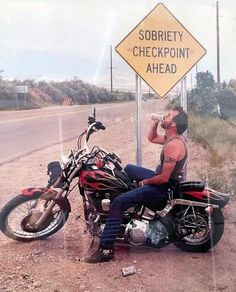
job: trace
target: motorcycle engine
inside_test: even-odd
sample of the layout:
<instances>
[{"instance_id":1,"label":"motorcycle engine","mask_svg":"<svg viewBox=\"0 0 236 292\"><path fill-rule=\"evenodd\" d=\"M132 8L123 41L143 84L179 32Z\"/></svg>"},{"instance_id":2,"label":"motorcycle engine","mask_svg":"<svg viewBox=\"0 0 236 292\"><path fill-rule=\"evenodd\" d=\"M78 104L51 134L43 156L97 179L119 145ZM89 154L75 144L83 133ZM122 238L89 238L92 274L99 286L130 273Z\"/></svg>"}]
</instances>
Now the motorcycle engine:
<instances>
[{"instance_id":1,"label":"motorcycle engine","mask_svg":"<svg viewBox=\"0 0 236 292\"><path fill-rule=\"evenodd\" d=\"M145 235L149 240L150 238L151 244L158 245L161 240L164 239L168 238L168 233L166 227L158 220L156 221L152 221L149 223L149 227Z\"/></svg>"},{"instance_id":2,"label":"motorcycle engine","mask_svg":"<svg viewBox=\"0 0 236 292\"><path fill-rule=\"evenodd\" d=\"M132 245L141 245L145 244L146 240L146 238L145 234L148 228L148 223L141 221L136 220L132 220L127 226L126 228L128 240Z\"/></svg>"},{"instance_id":3,"label":"motorcycle engine","mask_svg":"<svg viewBox=\"0 0 236 292\"><path fill-rule=\"evenodd\" d=\"M152 222L133 220L127 225L126 232L128 239L129 242L133 245L144 245L147 241L148 240L152 243L150 244L158 245L159 241L168 237L168 233L164 225L159 221L150 221Z\"/></svg>"}]
</instances>

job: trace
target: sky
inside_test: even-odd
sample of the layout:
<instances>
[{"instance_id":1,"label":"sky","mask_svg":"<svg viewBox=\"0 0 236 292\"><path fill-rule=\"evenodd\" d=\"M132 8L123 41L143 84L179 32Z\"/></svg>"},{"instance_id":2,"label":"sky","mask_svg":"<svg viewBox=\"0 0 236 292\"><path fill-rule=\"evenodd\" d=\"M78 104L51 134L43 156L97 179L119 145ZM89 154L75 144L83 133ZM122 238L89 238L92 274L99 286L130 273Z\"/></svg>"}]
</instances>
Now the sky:
<instances>
[{"instance_id":1,"label":"sky","mask_svg":"<svg viewBox=\"0 0 236 292\"><path fill-rule=\"evenodd\" d=\"M135 88L135 74L133 70L117 53L114 49L130 32L160 1L148 0L0 0L0 70L4 70L1 74L2 78L11 79L17 79L54 80L59 81L76 77L90 83L108 88L110 87L110 48L112 45L113 75L113 88L131 90ZM217 51L216 46L216 0L171 0L169 1L161 1L168 9L198 41L208 52L198 63L197 71L203 71L209 70L216 78ZM227 82L232 78L236 79L236 0L219 0L220 55L221 79ZM196 67L187 74L188 84L195 82Z\"/></svg>"}]
</instances>

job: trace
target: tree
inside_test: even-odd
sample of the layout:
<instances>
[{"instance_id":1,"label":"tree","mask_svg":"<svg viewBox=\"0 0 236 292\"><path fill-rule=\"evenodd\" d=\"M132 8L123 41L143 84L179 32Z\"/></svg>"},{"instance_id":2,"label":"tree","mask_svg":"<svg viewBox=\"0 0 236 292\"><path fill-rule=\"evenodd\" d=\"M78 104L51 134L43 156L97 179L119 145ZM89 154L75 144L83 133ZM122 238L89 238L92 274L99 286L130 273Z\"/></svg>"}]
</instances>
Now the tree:
<instances>
[{"instance_id":1,"label":"tree","mask_svg":"<svg viewBox=\"0 0 236 292\"><path fill-rule=\"evenodd\" d=\"M203 90L207 88L214 88L215 86L214 76L208 71L204 72L201 72L197 73L197 89L199 90Z\"/></svg>"}]
</instances>

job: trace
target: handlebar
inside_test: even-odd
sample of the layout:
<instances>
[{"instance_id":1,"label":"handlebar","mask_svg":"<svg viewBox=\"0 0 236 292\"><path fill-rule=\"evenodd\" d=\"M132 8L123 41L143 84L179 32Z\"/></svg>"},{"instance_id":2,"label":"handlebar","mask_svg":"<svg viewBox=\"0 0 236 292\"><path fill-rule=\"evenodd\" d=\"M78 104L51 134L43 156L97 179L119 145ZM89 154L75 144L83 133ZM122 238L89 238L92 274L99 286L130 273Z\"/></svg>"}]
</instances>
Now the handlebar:
<instances>
[{"instance_id":1,"label":"handlebar","mask_svg":"<svg viewBox=\"0 0 236 292\"><path fill-rule=\"evenodd\" d=\"M108 160L112 162L119 171L121 171L123 169L120 163L122 162L120 158L113 152L112 153L108 153L106 157L107 157Z\"/></svg>"},{"instance_id":2,"label":"handlebar","mask_svg":"<svg viewBox=\"0 0 236 292\"><path fill-rule=\"evenodd\" d=\"M88 120L88 126L87 130L86 130L78 137L77 146L79 150L82 146L81 144L82 140L82 139L85 135L85 143L83 148L87 150L85 151L89 151L87 144L88 141L91 135L92 134L97 131L100 130L104 130L106 129L104 125L101 122L97 121L96 120L96 110L94 106L92 114L89 115Z\"/></svg>"},{"instance_id":3,"label":"handlebar","mask_svg":"<svg viewBox=\"0 0 236 292\"><path fill-rule=\"evenodd\" d=\"M105 130L105 126L103 126L103 124L101 122L97 121L93 123L89 126L86 136L86 142L88 141L91 134L93 133L97 130Z\"/></svg>"}]
</instances>

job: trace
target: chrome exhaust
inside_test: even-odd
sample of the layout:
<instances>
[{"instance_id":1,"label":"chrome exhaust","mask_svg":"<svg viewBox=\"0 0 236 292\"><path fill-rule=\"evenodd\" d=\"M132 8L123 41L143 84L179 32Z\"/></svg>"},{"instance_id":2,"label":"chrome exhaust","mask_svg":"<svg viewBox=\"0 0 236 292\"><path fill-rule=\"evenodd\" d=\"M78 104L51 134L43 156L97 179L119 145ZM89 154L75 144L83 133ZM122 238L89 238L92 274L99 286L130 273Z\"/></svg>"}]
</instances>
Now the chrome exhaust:
<instances>
[{"instance_id":1,"label":"chrome exhaust","mask_svg":"<svg viewBox=\"0 0 236 292\"><path fill-rule=\"evenodd\" d=\"M205 208L205 211L209 214L211 214L214 208L216 209L220 207L219 206L214 204L210 204L206 203L193 201L181 199L176 199L169 201L163 210L157 211L156 210L156 214L162 217L165 217L173 207L175 205L184 205L189 206L200 207Z\"/></svg>"}]
</instances>

